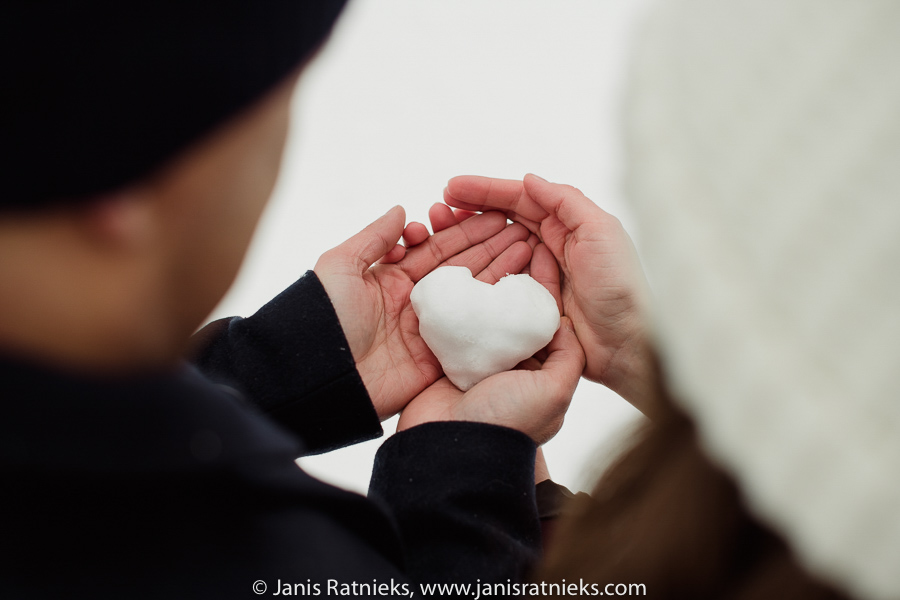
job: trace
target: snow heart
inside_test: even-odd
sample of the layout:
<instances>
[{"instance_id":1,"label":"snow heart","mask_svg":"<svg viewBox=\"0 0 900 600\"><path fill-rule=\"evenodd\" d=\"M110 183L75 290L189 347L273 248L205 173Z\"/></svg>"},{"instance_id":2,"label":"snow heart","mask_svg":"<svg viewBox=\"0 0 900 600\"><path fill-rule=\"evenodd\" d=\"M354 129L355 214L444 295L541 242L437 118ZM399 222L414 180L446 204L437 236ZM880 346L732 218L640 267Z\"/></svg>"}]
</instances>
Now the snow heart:
<instances>
[{"instance_id":1,"label":"snow heart","mask_svg":"<svg viewBox=\"0 0 900 600\"><path fill-rule=\"evenodd\" d=\"M559 326L560 316L555 299L544 287L528 275L508 275L492 285L474 279L468 268L447 266L436 269L418 282L409 296L419 321L420 334L439 361L451 382L463 391L469 390L478 382L494 374L509 370L548 344Z\"/></svg>"}]
</instances>

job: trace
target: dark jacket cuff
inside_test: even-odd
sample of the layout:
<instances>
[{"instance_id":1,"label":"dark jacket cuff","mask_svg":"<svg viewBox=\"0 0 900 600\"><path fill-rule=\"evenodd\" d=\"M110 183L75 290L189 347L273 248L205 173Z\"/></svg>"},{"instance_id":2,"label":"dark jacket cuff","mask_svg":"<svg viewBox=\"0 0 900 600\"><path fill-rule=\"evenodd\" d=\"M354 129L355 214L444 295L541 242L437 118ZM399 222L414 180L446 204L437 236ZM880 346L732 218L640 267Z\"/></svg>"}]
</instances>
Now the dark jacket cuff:
<instances>
[{"instance_id":1,"label":"dark jacket cuff","mask_svg":"<svg viewBox=\"0 0 900 600\"><path fill-rule=\"evenodd\" d=\"M577 497L567 488L549 479L541 482L536 485L536 499L540 520L555 519L568 513L569 504Z\"/></svg>"},{"instance_id":2,"label":"dark jacket cuff","mask_svg":"<svg viewBox=\"0 0 900 600\"><path fill-rule=\"evenodd\" d=\"M235 388L282 425L297 434L303 441L309 454L319 453L379 436L383 433L379 419L357 370L346 339L330 299L315 274L309 270L305 275L249 318L235 317L212 322L195 335L191 358L204 375L212 380Z\"/></svg>"},{"instance_id":3,"label":"dark jacket cuff","mask_svg":"<svg viewBox=\"0 0 900 600\"><path fill-rule=\"evenodd\" d=\"M383 444L376 455L368 496L386 505L394 517L405 544L404 554L413 579L422 574L450 582L466 581L473 573L480 573L481 581L518 580L539 554L541 538L535 499L534 468L536 445L527 435L509 428L470 422L436 422L424 424L396 434ZM459 553L459 547L467 547L466 553Z\"/></svg>"}]
</instances>

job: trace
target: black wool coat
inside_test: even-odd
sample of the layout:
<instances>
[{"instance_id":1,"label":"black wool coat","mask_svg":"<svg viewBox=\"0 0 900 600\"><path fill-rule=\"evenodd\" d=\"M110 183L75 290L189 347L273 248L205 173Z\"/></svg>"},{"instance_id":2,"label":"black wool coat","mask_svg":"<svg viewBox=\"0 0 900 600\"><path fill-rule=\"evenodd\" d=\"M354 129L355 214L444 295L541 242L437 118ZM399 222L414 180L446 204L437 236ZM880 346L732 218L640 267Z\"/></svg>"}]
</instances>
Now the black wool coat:
<instances>
[{"instance_id":1,"label":"black wool coat","mask_svg":"<svg viewBox=\"0 0 900 600\"><path fill-rule=\"evenodd\" d=\"M389 437L377 453L368 498L332 487L307 475L294 463L295 458L378 436L382 431L329 299L314 274L309 273L250 318L219 321L202 330L195 364L175 371L100 378L6 356L0 360L0 598L255 598L281 595L381 597L388 595L424 596L418 584L517 581L539 552L540 536L533 480L535 446L528 437L511 429L476 423L429 423Z\"/></svg>"}]
</instances>

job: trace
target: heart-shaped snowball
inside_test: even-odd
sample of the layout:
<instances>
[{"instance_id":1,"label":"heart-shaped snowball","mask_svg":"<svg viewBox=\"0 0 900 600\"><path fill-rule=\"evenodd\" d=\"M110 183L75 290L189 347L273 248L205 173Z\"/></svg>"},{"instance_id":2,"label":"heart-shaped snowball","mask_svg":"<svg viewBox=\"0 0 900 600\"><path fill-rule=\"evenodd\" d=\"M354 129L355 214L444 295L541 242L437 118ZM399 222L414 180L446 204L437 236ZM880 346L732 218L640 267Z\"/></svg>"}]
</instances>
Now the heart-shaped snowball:
<instances>
[{"instance_id":1,"label":"heart-shaped snowball","mask_svg":"<svg viewBox=\"0 0 900 600\"><path fill-rule=\"evenodd\" d=\"M548 344L559 327L560 317L556 302L548 290L528 275L508 275L492 285L474 279L468 268L448 266L435 269L414 286L410 298L419 322L419 333L441 364L445 373L453 384L464 392L491 375L510 369Z\"/></svg>"}]
</instances>

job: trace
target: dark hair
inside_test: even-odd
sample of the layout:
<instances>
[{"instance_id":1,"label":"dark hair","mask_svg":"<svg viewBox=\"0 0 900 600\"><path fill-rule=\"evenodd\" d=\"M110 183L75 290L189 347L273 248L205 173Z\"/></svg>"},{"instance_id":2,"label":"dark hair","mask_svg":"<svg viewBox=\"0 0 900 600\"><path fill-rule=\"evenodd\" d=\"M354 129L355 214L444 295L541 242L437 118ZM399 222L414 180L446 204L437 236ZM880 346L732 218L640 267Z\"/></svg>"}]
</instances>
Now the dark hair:
<instances>
[{"instance_id":1,"label":"dark hair","mask_svg":"<svg viewBox=\"0 0 900 600\"><path fill-rule=\"evenodd\" d=\"M658 386L658 414L640 433L636 442L599 481L590 498L582 494L575 500L573 513L560 522L546 557L535 578L549 582L584 580L599 584L602 591L606 584L645 584L647 597L687 599L720 598L750 600L778 598L807 599L834 599L846 597L809 575L798 563L784 540L749 513L732 478L709 459L699 444L694 424L675 404L663 384Z\"/></svg>"}]
</instances>

